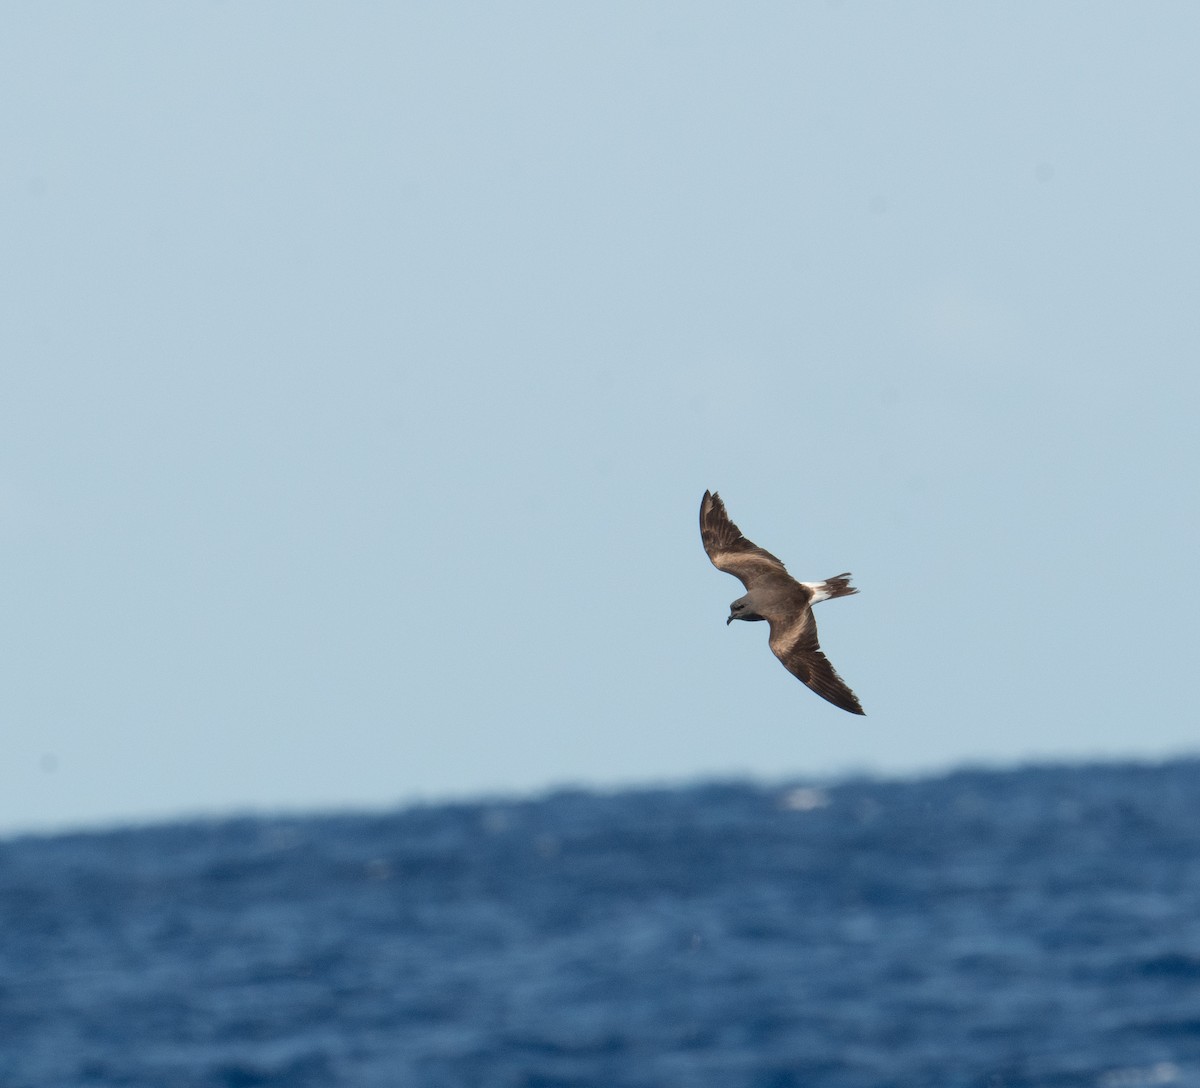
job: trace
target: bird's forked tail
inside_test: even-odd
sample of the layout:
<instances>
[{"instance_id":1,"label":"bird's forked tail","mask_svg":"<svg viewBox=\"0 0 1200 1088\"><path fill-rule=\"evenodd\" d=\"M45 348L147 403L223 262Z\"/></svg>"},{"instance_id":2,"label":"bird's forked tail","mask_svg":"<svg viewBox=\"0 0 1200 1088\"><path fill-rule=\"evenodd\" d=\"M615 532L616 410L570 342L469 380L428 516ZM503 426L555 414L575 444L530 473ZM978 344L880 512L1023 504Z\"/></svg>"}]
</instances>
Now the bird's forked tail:
<instances>
[{"instance_id":1,"label":"bird's forked tail","mask_svg":"<svg viewBox=\"0 0 1200 1088\"><path fill-rule=\"evenodd\" d=\"M830 599L858 593L858 589L850 585L851 573L846 572L825 580L824 584Z\"/></svg>"}]
</instances>

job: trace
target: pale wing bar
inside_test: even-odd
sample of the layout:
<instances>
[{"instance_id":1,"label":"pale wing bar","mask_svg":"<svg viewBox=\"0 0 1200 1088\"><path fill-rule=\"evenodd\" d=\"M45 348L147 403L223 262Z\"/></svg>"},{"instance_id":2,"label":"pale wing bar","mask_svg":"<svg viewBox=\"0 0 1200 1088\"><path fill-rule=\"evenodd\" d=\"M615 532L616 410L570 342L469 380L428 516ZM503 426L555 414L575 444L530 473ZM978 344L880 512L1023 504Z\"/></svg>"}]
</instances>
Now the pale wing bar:
<instances>
[{"instance_id":1,"label":"pale wing bar","mask_svg":"<svg viewBox=\"0 0 1200 1088\"><path fill-rule=\"evenodd\" d=\"M714 566L737 577L749 589L751 580L763 574L787 574L784 564L775 556L747 539L729 517L719 494L706 491L701 505L700 524L703 546Z\"/></svg>"},{"instance_id":2,"label":"pale wing bar","mask_svg":"<svg viewBox=\"0 0 1200 1088\"><path fill-rule=\"evenodd\" d=\"M810 610L787 628L772 622L769 646L785 667L815 693L843 710L860 715L865 714L857 697L839 675L819 647L815 621Z\"/></svg>"}]
</instances>

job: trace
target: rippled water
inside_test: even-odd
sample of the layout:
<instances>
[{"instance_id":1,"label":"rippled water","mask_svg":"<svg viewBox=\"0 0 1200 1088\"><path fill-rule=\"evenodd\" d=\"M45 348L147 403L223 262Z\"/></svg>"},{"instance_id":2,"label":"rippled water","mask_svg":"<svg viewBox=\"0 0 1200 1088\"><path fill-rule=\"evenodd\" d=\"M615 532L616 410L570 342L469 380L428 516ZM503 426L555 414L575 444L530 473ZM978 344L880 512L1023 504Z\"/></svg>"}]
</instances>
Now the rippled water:
<instances>
[{"instance_id":1,"label":"rippled water","mask_svg":"<svg viewBox=\"0 0 1200 1088\"><path fill-rule=\"evenodd\" d=\"M595 1086L601 1088L1085 1085L1107 1088L1200 1084L1200 761L1153 766L1089 766L964 773L915 782L862 781L774 788L737 784L611 794L561 793L537 800L424 807L371 816L246 819L0 842L0 1088L87 1086Z\"/></svg>"}]
</instances>

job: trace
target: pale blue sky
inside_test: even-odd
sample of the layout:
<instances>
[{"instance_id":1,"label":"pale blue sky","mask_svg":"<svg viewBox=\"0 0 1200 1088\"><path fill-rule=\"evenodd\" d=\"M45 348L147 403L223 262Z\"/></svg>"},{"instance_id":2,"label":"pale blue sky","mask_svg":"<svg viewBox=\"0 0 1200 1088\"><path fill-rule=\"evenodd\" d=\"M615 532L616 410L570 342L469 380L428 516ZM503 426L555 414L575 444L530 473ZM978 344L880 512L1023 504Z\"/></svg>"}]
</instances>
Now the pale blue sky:
<instances>
[{"instance_id":1,"label":"pale blue sky","mask_svg":"<svg viewBox=\"0 0 1200 1088\"><path fill-rule=\"evenodd\" d=\"M21 4L0 13L0 210L4 314L0 326L0 537L4 558L0 832L233 810L359 806L563 785L925 771L965 763L1195 752L1200 296L1200 6L1190 3L847 3ZM695 522L703 489L719 489L741 527L806 580L852 570L861 595L819 607L822 643L869 713L855 719L806 692L769 654L763 625L724 625L739 584L706 562Z\"/></svg>"}]
</instances>

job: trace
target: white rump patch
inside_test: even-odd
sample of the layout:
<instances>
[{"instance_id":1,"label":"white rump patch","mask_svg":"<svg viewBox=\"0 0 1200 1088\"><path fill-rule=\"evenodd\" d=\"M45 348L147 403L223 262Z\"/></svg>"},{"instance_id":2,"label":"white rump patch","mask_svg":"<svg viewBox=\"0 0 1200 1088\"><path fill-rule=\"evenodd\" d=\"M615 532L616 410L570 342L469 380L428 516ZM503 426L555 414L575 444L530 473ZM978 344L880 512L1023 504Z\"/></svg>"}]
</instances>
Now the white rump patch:
<instances>
[{"instance_id":1,"label":"white rump patch","mask_svg":"<svg viewBox=\"0 0 1200 1088\"><path fill-rule=\"evenodd\" d=\"M799 584L810 590L812 594L810 604L815 604L831 598L831 594L827 587L827 583L823 581L815 583L800 582Z\"/></svg>"}]
</instances>

